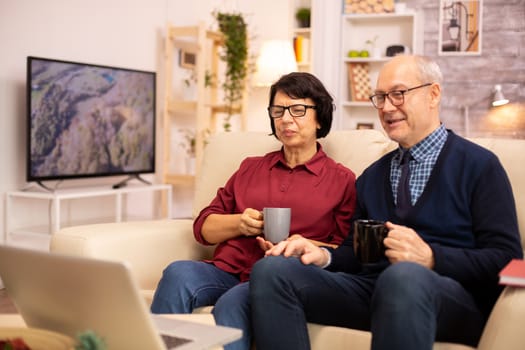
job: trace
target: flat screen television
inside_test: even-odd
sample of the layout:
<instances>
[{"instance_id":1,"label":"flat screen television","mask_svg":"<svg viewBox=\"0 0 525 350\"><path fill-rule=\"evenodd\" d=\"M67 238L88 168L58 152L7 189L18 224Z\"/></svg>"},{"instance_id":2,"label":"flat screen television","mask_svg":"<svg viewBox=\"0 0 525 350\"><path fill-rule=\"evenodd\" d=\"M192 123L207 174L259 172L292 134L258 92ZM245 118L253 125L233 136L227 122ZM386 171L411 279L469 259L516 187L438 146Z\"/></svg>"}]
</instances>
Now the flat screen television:
<instances>
[{"instance_id":1,"label":"flat screen television","mask_svg":"<svg viewBox=\"0 0 525 350\"><path fill-rule=\"evenodd\" d=\"M156 76L155 72L146 71L36 57L27 57L27 181L40 182L46 180L60 180L77 178L125 175L138 177L142 174L155 173L155 164Z\"/></svg>"}]
</instances>

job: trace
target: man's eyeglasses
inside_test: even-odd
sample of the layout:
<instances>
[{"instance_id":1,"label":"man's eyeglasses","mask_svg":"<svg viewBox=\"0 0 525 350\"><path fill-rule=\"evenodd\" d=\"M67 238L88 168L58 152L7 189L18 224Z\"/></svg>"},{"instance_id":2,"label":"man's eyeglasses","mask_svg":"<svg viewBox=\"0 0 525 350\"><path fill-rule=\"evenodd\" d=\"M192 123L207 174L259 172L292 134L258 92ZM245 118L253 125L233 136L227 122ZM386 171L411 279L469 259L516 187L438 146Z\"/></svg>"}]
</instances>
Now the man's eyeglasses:
<instances>
[{"instance_id":1,"label":"man's eyeglasses","mask_svg":"<svg viewBox=\"0 0 525 350\"><path fill-rule=\"evenodd\" d=\"M269 106L268 109L269 116L273 119L278 119L284 117L285 110L288 110L291 116L295 118L297 117L301 117L305 116L307 109L316 109L316 106L310 105L299 104L295 104L285 107L286 106L273 105Z\"/></svg>"},{"instance_id":2,"label":"man's eyeglasses","mask_svg":"<svg viewBox=\"0 0 525 350\"><path fill-rule=\"evenodd\" d=\"M401 106L404 102L404 94L410 91L424 87L432 85L434 83L428 83L421 85L403 90L394 90L387 93L378 93L369 97L371 101L375 108L380 109L384 108L385 102L387 97L392 105L397 106Z\"/></svg>"}]
</instances>

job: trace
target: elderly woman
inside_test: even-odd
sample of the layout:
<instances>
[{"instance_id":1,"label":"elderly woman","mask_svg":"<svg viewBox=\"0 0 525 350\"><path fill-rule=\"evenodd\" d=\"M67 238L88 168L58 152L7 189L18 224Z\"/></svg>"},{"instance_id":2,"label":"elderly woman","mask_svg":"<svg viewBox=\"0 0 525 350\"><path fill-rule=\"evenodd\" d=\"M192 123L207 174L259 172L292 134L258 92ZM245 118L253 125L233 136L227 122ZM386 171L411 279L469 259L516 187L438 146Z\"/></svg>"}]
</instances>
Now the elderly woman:
<instances>
[{"instance_id":1,"label":"elderly woman","mask_svg":"<svg viewBox=\"0 0 525 350\"><path fill-rule=\"evenodd\" d=\"M175 261L166 268L156 291L151 308L153 313L191 313L195 308L208 305L215 305L213 311L217 324L243 329L243 338L225 347L227 349L249 349L251 340L249 293L249 277L253 264L264 256L264 251L273 245L261 238L255 239L263 233L264 219L261 211L265 207L290 207L292 213L289 240L300 235L320 246L338 246L349 233L349 223L355 207L355 176L352 171L328 157L317 140L329 134L333 117L333 99L319 80L309 73L296 72L283 76L271 87L268 111L272 133L282 144L281 149L264 155L245 159L210 204L200 212L194 223L194 234L197 241L205 245L217 245L211 261Z\"/></svg>"}]
</instances>

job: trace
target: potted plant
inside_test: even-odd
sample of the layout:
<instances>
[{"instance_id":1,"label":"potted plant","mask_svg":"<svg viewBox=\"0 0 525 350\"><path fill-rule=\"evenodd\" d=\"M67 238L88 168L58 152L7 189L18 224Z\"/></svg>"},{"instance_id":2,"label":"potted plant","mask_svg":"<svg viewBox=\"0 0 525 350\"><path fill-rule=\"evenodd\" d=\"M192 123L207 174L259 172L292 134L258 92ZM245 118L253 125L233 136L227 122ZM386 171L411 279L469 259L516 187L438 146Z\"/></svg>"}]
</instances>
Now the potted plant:
<instances>
[{"instance_id":1,"label":"potted plant","mask_svg":"<svg viewBox=\"0 0 525 350\"><path fill-rule=\"evenodd\" d=\"M310 27L311 12L311 8L301 7L296 12L295 16L298 22L298 26L302 28L306 28Z\"/></svg>"},{"instance_id":2,"label":"potted plant","mask_svg":"<svg viewBox=\"0 0 525 350\"><path fill-rule=\"evenodd\" d=\"M186 173L190 174L194 174L195 170L196 146L196 138L195 131L191 129L180 129L179 131L183 134L184 138L179 144L181 148L185 150L186 154L185 161Z\"/></svg>"},{"instance_id":3,"label":"potted plant","mask_svg":"<svg viewBox=\"0 0 525 350\"><path fill-rule=\"evenodd\" d=\"M372 58L381 58L382 55L381 50L377 45L378 36L377 35L372 39L366 40L365 44L370 46L370 54Z\"/></svg>"},{"instance_id":4,"label":"potted plant","mask_svg":"<svg viewBox=\"0 0 525 350\"><path fill-rule=\"evenodd\" d=\"M195 157L195 150L196 142L195 131L191 129L180 129L179 131L183 134L184 138L184 140L180 142L180 146L185 150L187 157L192 158L190 157Z\"/></svg>"},{"instance_id":5,"label":"potted plant","mask_svg":"<svg viewBox=\"0 0 525 350\"><path fill-rule=\"evenodd\" d=\"M227 114L223 123L223 127L225 131L230 131L231 127L230 120L234 112L235 106L239 105L242 99L248 72L248 47L247 26L241 13L229 13L215 12L214 15L218 23L220 32L224 34L225 39L224 46L224 50L220 57L226 64L224 81L222 85L225 95L225 99L227 106Z\"/></svg>"},{"instance_id":6,"label":"potted plant","mask_svg":"<svg viewBox=\"0 0 525 350\"><path fill-rule=\"evenodd\" d=\"M183 95L183 99L191 101L197 99L197 73L195 69L186 69L186 78L182 80L184 84ZM211 73L206 69L204 80L204 87L208 87L212 86L213 82L213 78Z\"/></svg>"}]
</instances>

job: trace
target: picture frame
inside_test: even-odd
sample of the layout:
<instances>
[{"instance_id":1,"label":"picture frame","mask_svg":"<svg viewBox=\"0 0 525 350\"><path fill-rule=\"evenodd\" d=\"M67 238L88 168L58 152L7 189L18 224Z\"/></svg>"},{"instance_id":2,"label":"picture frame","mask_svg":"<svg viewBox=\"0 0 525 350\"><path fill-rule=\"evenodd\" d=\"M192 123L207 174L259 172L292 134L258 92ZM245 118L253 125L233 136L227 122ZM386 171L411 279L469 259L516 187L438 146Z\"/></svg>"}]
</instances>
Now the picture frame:
<instances>
[{"instance_id":1,"label":"picture frame","mask_svg":"<svg viewBox=\"0 0 525 350\"><path fill-rule=\"evenodd\" d=\"M181 49L179 55L179 63L180 67L188 69L194 69L196 65L197 61L197 55L194 53L186 51Z\"/></svg>"},{"instance_id":2,"label":"picture frame","mask_svg":"<svg viewBox=\"0 0 525 350\"><path fill-rule=\"evenodd\" d=\"M438 55L444 56L449 55L481 55L482 41L482 16L483 0L468 0L462 1L444 0L440 0L439 17L439 30Z\"/></svg>"}]
</instances>

